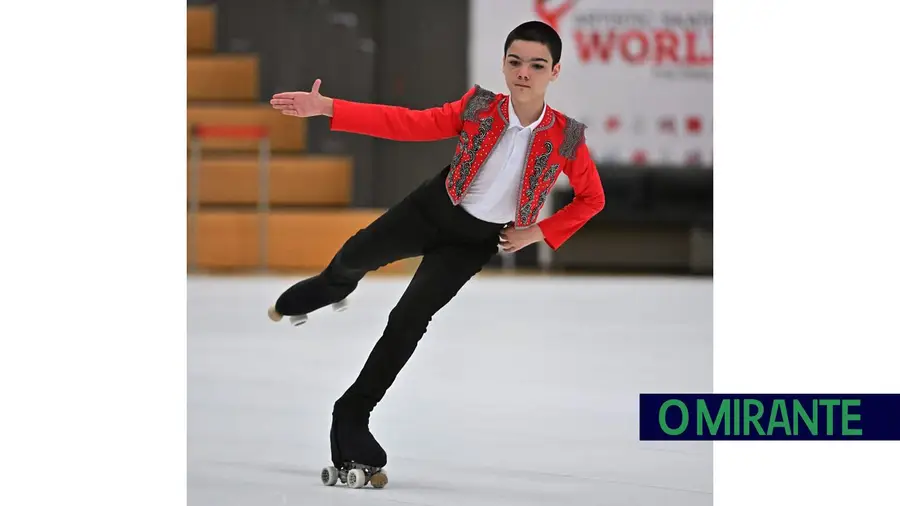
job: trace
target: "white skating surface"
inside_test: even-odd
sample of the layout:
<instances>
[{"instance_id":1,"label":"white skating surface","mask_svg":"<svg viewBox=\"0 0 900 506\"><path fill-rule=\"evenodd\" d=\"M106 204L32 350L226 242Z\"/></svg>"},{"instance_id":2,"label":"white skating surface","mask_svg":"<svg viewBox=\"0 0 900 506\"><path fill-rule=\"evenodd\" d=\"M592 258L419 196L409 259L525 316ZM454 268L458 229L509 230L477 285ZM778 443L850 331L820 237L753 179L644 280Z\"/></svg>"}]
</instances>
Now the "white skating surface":
<instances>
[{"instance_id":1,"label":"white skating surface","mask_svg":"<svg viewBox=\"0 0 900 506\"><path fill-rule=\"evenodd\" d=\"M300 328L267 320L266 308L295 278L188 278L188 464L187 489L189 506L338 505L520 506L531 505L592 505L699 506L712 504L712 447L710 443L638 441L638 393L645 392L712 391L712 280L704 279L565 277L477 277L433 319L426 336L372 417L371 430L388 452L388 487L380 490L322 486L318 473L330 463L328 434L332 404L355 378L409 278L372 276L363 281L344 313L321 310Z\"/></svg>"}]
</instances>

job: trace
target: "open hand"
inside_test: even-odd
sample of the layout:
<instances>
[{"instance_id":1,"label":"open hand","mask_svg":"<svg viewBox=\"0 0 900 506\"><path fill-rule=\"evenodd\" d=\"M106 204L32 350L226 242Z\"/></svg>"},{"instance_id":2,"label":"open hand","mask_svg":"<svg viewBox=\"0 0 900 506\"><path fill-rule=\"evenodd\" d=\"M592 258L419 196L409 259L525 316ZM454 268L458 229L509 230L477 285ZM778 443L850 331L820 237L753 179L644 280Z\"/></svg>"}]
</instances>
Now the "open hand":
<instances>
[{"instance_id":1,"label":"open hand","mask_svg":"<svg viewBox=\"0 0 900 506\"><path fill-rule=\"evenodd\" d=\"M511 253L517 251L529 245L543 240L543 234L541 230L536 224L530 227L519 229L509 226L503 229L500 235L500 244L504 252Z\"/></svg>"},{"instance_id":2,"label":"open hand","mask_svg":"<svg viewBox=\"0 0 900 506\"><path fill-rule=\"evenodd\" d=\"M332 107L332 100L319 94L319 88L321 84L321 80L317 79L313 84L310 92L283 92L274 95L270 102L273 108L279 110L286 115L300 117L306 117L322 115L331 115Z\"/></svg>"}]
</instances>

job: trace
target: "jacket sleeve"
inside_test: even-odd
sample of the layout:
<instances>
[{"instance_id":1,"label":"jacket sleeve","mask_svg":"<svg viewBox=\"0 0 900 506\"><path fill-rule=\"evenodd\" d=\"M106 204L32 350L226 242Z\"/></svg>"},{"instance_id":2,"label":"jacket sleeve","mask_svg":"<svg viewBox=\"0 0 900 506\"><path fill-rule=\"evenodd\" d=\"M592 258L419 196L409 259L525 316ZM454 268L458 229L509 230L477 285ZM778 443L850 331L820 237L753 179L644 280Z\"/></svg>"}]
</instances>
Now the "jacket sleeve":
<instances>
[{"instance_id":1,"label":"jacket sleeve","mask_svg":"<svg viewBox=\"0 0 900 506\"><path fill-rule=\"evenodd\" d=\"M582 142L577 150L575 159L568 164L565 171L574 190L575 196L572 202L549 217L537 223L544 236L544 240L553 250L557 249L605 206L605 195L599 175L586 144Z\"/></svg>"},{"instance_id":2,"label":"jacket sleeve","mask_svg":"<svg viewBox=\"0 0 900 506\"><path fill-rule=\"evenodd\" d=\"M362 103L338 99L333 99L333 114L330 124L331 130L366 135L379 138L400 141L433 141L456 137L461 132L463 124L462 114L467 100L477 91L474 86L461 98L453 102L446 103L441 106L422 110L414 110L398 106Z\"/></svg>"}]
</instances>

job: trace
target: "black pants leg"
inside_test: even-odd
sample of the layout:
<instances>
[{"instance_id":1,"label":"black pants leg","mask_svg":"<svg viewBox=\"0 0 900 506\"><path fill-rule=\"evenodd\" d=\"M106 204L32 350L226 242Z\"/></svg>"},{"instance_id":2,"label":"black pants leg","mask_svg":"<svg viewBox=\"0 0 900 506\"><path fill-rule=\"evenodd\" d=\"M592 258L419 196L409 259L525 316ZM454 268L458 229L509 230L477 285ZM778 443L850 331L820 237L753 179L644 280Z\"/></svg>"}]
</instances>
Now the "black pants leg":
<instances>
[{"instance_id":1,"label":"black pants leg","mask_svg":"<svg viewBox=\"0 0 900 506\"><path fill-rule=\"evenodd\" d=\"M407 289L389 316L388 323L356 380L335 404L331 431L332 459L336 466L350 460L378 467L384 466L387 461L386 453L368 430L369 414L383 397L415 350L433 316L450 301L473 276L478 273L497 251L496 241L490 240L479 245L463 244L444 245L426 253Z\"/></svg>"},{"instance_id":2,"label":"black pants leg","mask_svg":"<svg viewBox=\"0 0 900 506\"><path fill-rule=\"evenodd\" d=\"M496 246L487 245L482 247L464 246L444 246L425 254L421 263L405 292L390 314L387 325L357 379L336 404L336 412L347 411L369 413L382 398L416 348L433 316L450 301L469 280L478 273L496 252Z\"/></svg>"},{"instance_id":3,"label":"black pants leg","mask_svg":"<svg viewBox=\"0 0 900 506\"><path fill-rule=\"evenodd\" d=\"M359 231L344 243L327 267L319 274L301 281L288 288L278 299L275 306L276 311L284 316L306 314L344 299L352 293L366 274L395 261L422 255L425 248L438 234L433 224L428 221L422 211L418 196L414 193L390 209L367 227Z\"/></svg>"}]
</instances>

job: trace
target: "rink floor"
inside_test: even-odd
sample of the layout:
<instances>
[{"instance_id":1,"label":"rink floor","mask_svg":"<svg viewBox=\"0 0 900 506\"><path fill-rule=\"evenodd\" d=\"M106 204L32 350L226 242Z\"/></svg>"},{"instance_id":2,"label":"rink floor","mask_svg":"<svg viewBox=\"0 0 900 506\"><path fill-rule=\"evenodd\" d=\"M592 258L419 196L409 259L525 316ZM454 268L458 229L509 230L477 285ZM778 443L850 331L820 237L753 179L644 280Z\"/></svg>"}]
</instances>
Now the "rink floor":
<instances>
[{"instance_id":1,"label":"rink floor","mask_svg":"<svg viewBox=\"0 0 900 506\"><path fill-rule=\"evenodd\" d=\"M372 417L371 430L388 452L388 486L382 490L323 486L318 474L330 462L328 434L332 404L354 380L407 283L408 277L372 277L365 279L342 314L322 309L300 328L269 322L265 309L295 278L188 278L188 419L187 486L189 506L338 505L627 505L712 505L712 445L694 442L663 443L638 441L638 393L646 392L712 391L712 279L627 277L477 277L434 319L416 352Z\"/></svg>"}]
</instances>

